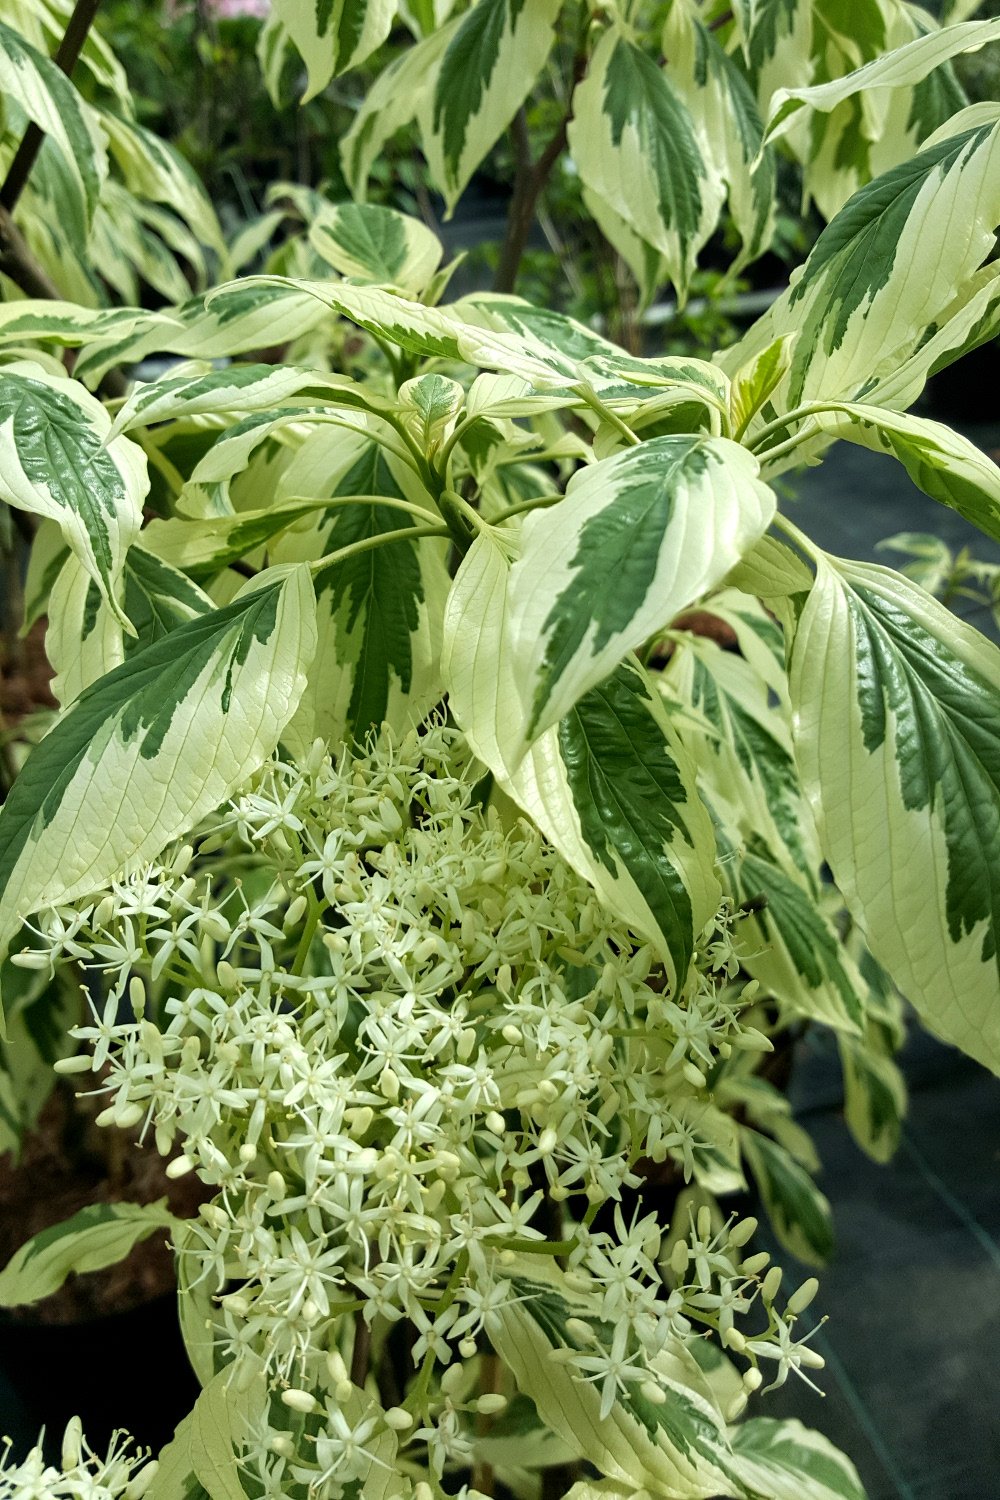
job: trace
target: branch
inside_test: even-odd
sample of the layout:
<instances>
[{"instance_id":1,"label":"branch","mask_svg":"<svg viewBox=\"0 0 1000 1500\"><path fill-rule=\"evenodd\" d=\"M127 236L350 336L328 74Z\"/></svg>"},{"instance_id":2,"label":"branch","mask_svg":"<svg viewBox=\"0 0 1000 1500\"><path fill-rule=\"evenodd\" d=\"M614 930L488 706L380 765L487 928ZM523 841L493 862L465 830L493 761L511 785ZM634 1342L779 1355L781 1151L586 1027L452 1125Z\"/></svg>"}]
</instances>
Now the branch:
<instances>
[{"instance_id":1,"label":"branch","mask_svg":"<svg viewBox=\"0 0 1000 1500\"><path fill-rule=\"evenodd\" d=\"M44 132L32 121L28 126L12 161L0 191L0 205L8 214L12 212L26 184L44 138ZM79 56L101 0L77 0L54 58L56 65L69 77Z\"/></svg>"},{"instance_id":2,"label":"branch","mask_svg":"<svg viewBox=\"0 0 1000 1500\"><path fill-rule=\"evenodd\" d=\"M568 125L572 114L572 96L575 85L583 77L587 59L581 52L574 61L573 80L570 90L570 102L554 133L535 163L531 161L525 113L522 107L515 116L511 127L516 163L514 188L508 216L506 233L494 282L494 291L505 293L513 291L521 261L534 218L537 203L556 162L566 145Z\"/></svg>"}]
</instances>

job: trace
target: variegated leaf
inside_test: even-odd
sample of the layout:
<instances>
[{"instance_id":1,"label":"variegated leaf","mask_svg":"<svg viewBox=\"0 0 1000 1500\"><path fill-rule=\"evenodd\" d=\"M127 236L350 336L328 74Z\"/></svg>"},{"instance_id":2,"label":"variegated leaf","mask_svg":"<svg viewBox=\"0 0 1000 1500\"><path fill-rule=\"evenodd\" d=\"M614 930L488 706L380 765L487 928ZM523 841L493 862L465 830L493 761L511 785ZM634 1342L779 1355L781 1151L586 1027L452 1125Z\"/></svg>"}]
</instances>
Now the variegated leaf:
<instances>
[{"instance_id":1,"label":"variegated leaf","mask_svg":"<svg viewBox=\"0 0 1000 1500\"><path fill-rule=\"evenodd\" d=\"M499 782L615 913L657 948L673 985L683 985L696 939L719 905L720 888L713 872L714 840L710 819L696 793L693 768L649 682L636 665L624 666L578 701L570 713L536 739L525 754L520 751L518 688L508 640L510 561L499 536L483 530L473 543L452 586L445 618L442 669L451 709L474 749Z\"/></svg>"},{"instance_id":2,"label":"variegated leaf","mask_svg":"<svg viewBox=\"0 0 1000 1500\"><path fill-rule=\"evenodd\" d=\"M734 371L786 333L798 332L789 372L770 397L779 415L808 400L860 399L920 345L960 288L991 252L1000 215L1000 123L985 123L941 140L859 190L820 236L796 282L720 361L725 370Z\"/></svg>"},{"instance_id":3,"label":"variegated leaf","mask_svg":"<svg viewBox=\"0 0 1000 1500\"><path fill-rule=\"evenodd\" d=\"M396 14L398 0L273 0L273 20L283 28L305 62L307 73L307 85L302 97L303 103L315 96L337 75L364 62L387 38Z\"/></svg>"},{"instance_id":4,"label":"variegated leaf","mask_svg":"<svg viewBox=\"0 0 1000 1500\"><path fill-rule=\"evenodd\" d=\"M191 298L168 313L146 313L129 332L117 337L109 333L87 344L74 370L78 378L95 385L111 367L124 363L136 363L151 353L171 353L196 358L214 359L270 347L277 333L282 342L293 340L326 320L330 308L307 289L276 279L243 278Z\"/></svg>"},{"instance_id":5,"label":"variegated leaf","mask_svg":"<svg viewBox=\"0 0 1000 1500\"><path fill-rule=\"evenodd\" d=\"M806 1428L796 1420L779 1421L765 1417L752 1419L730 1429L737 1471L751 1494L765 1496L770 1500L866 1500L866 1492L852 1462L822 1435Z\"/></svg>"},{"instance_id":6,"label":"variegated leaf","mask_svg":"<svg viewBox=\"0 0 1000 1500\"><path fill-rule=\"evenodd\" d=\"M662 679L666 689L702 714L712 732L700 735L697 759L708 788L724 796L739 816L742 834L758 833L773 848L782 850L786 861L810 887L819 863L813 818L802 792L792 753L790 727L773 701L775 672L762 673L745 657L721 649L711 638L684 630L676 636L676 648ZM708 614L713 614L713 600L705 601Z\"/></svg>"},{"instance_id":7,"label":"variegated leaf","mask_svg":"<svg viewBox=\"0 0 1000 1500\"><path fill-rule=\"evenodd\" d=\"M443 248L438 238L420 221L390 208L360 203L342 203L328 207L309 227L309 241L318 254L343 276L366 282L396 286L409 295L419 294L432 279L442 258Z\"/></svg>"},{"instance_id":8,"label":"variegated leaf","mask_svg":"<svg viewBox=\"0 0 1000 1500\"><path fill-rule=\"evenodd\" d=\"M994 540L1000 540L1000 468L982 449L947 426L929 419L893 412L860 403L838 403L830 407L820 403L816 407L818 423L825 432L877 452L889 453L902 463L914 484L929 496L952 508Z\"/></svg>"},{"instance_id":9,"label":"variegated leaf","mask_svg":"<svg viewBox=\"0 0 1000 1500\"><path fill-rule=\"evenodd\" d=\"M173 518L151 521L142 533L143 545L153 556L197 582L207 582L234 562L268 543L290 527L323 507L324 503L318 499L274 505L258 510L242 510L234 514L200 519Z\"/></svg>"},{"instance_id":10,"label":"variegated leaf","mask_svg":"<svg viewBox=\"0 0 1000 1500\"><path fill-rule=\"evenodd\" d=\"M672 616L717 582L760 537L774 516L774 494L757 479L757 463L743 448L724 439L668 436L651 440L577 473L560 505L530 514L524 524L522 552L511 574L510 625L513 668L524 713L520 737L524 745L562 717L585 692L610 673L625 655L668 623Z\"/></svg>"},{"instance_id":11,"label":"variegated leaf","mask_svg":"<svg viewBox=\"0 0 1000 1500\"><path fill-rule=\"evenodd\" d=\"M59 227L74 247L84 250L101 189L107 175L106 142L95 115L74 88L64 72L54 62L26 42L16 30L0 21L0 95L16 103L44 133L49 149L57 153L65 190L62 208L66 214Z\"/></svg>"},{"instance_id":12,"label":"variegated leaf","mask_svg":"<svg viewBox=\"0 0 1000 1500\"><path fill-rule=\"evenodd\" d=\"M885 1163L891 1159L899 1144L907 1100L906 1084L900 1069L891 1056L871 1036L861 1039L843 1036L838 1038L844 1081L844 1117L853 1137L861 1149L875 1161Z\"/></svg>"},{"instance_id":13,"label":"variegated leaf","mask_svg":"<svg viewBox=\"0 0 1000 1500\"><path fill-rule=\"evenodd\" d=\"M640 236L612 206L584 183L582 193L585 208L603 235L629 268L639 289L639 309L644 310L652 301L656 293L669 276L665 259L658 249Z\"/></svg>"},{"instance_id":14,"label":"variegated leaf","mask_svg":"<svg viewBox=\"0 0 1000 1500\"><path fill-rule=\"evenodd\" d=\"M100 590L111 611L127 630L131 629L119 599L121 574L126 553L140 529L143 501L149 486L145 455L130 439L110 436L111 421L101 404L76 381L50 376L38 366L27 362L8 366L0 383L0 500L56 521L66 540Z\"/></svg>"},{"instance_id":15,"label":"variegated leaf","mask_svg":"<svg viewBox=\"0 0 1000 1500\"><path fill-rule=\"evenodd\" d=\"M72 347L95 340L115 340L129 336L140 327L145 331L151 318L166 328L171 327L170 318L150 314L139 308L95 308L57 300L24 299L0 304L0 346L35 340L39 340Z\"/></svg>"},{"instance_id":16,"label":"variegated leaf","mask_svg":"<svg viewBox=\"0 0 1000 1500\"><path fill-rule=\"evenodd\" d=\"M784 1146L755 1130L743 1126L741 1130L741 1142L744 1154L766 1208L771 1226L780 1243L795 1256L809 1265L823 1265L829 1260L834 1248L832 1216L829 1202L806 1171Z\"/></svg>"},{"instance_id":17,"label":"variegated leaf","mask_svg":"<svg viewBox=\"0 0 1000 1500\"><path fill-rule=\"evenodd\" d=\"M5 951L22 920L43 905L73 900L100 887L105 881L148 860L214 808L267 758L300 700L315 644L314 602L307 568L262 574L229 605L182 624L87 689L30 755L0 813L0 950Z\"/></svg>"},{"instance_id":18,"label":"variegated leaf","mask_svg":"<svg viewBox=\"0 0 1000 1500\"><path fill-rule=\"evenodd\" d=\"M800 617L791 653L790 683L796 718L796 756L804 782L816 808L824 851L849 908L867 935L873 953L933 1030L1000 1072L1000 963L997 940L1000 923L1000 707L1000 651L910 582L883 568L831 560L818 555L816 580Z\"/></svg>"},{"instance_id":19,"label":"variegated leaf","mask_svg":"<svg viewBox=\"0 0 1000 1500\"><path fill-rule=\"evenodd\" d=\"M100 115L101 124L108 136L110 149L128 189L139 198L169 206L189 227L200 243L224 255L225 245L218 219L206 192L191 166L170 143L135 121L104 109Z\"/></svg>"},{"instance_id":20,"label":"variegated leaf","mask_svg":"<svg viewBox=\"0 0 1000 1500\"><path fill-rule=\"evenodd\" d=\"M614 1483L681 1500L707 1500L720 1494L742 1496L745 1492L735 1475L730 1442L715 1406L687 1385L659 1372L653 1377L667 1398L662 1404L653 1404L634 1383L619 1389L608 1411L599 1386L569 1364L551 1357L553 1349L586 1353L592 1346L566 1325L573 1319L591 1325L599 1347L610 1347L614 1329L594 1321L591 1303L570 1289L561 1270L533 1264L527 1256L505 1271L510 1280L510 1296L488 1315L486 1327L492 1344L513 1374L518 1389L530 1396L546 1424Z\"/></svg>"},{"instance_id":21,"label":"variegated leaf","mask_svg":"<svg viewBox=\"0 0 1000 1500\"><path fill-rule=\"evenodd\" d=\"M440 655L442 621L449 582L443 541L404 537L328 564L316 577L318 647L303 699L286 732L286 740L307 746L317 734L333 744L363 739L384 721L400 730L418 722L442 695ZM406 498L404 473L370 437L347 438L332 432L312 434L281 481L287 492L310 492L319 486L306 476L323 468L325 493L336 502L352 495L384 496L386 504L334 504L305 532L287 534L274 554L281 560L318 559L377 536L413 527L412 515L391 503Z\"/></svg>"},{"instance_id":22,"label":"variegated leaf","mask_svg":"<svg viewBox=\"0 0 1000 1500\"><path fill-rule=\"evenodd\" d=\"M765 147L763 125L750 87L742 71L701 20L699 8L689 0L673 0L663 30L663 48L668 60L667 76L685 102L726 184L730 214L742 241L742 250L730 269L733 274L768 248L774 231L776 174L772 153Z\"/></svg>"},{"instance_id":23,"label":"variegated leaf","mask_svg":"<svg viewBox=\"0 0 1000 1500\"><path fill-rule=\"evenodd\" d=\"M382 408L385 403L350 379L286 365L238 363L221 370L201 370L138 384L118 411L112 427L112 434L172 419L207 413L272 411L274 407L297 396L304 400L319 396L343 406L363 409Z\"/></svg>"},{"instance_id":24,"label":"variegated leaf","mask_svg":"<svg viewBox=\"0 0 1000 1500\"><path fill-rule=\"evenodd\" d=\"M782 866L759 840L752 840L735 863L733 875L736 898L753 904L755 909L740 924L740 941L745 946L744 967L791 1014L822 1022L841 1032L859 1036L863 1020L863 982L817 895L802 878Z\"/></svg>"},{"instance_id":25,"label":"variegated leaf","mask_svg":"<svg viewBox=\"0 0 1000 1500\"><path fill-rule=\"evenodd\" d=\"M804 88L779 88L772 96L765 138L771 142L786 133L799 113L806 108L827 113L848 99L867 89L893 89L918 83L941 64L963 52L976 50L989 42L1000 40L1000 19L967 22L928 32L903 45L885 52L856 70L827 82Z\"/></svg>"},{"instance_id":26,"label":"variegated leaf","mask_svg":"<svg viewBox=\"0 0 1000 1500\"><path fill-rule=\"evenodd\" d=\"M0 1273L0 1306L11 1307L34 1303L56 1291L71 1273L81 1274L116 1264L125 1257L136 1243L159 1231L170 1230L176 1221L167 1208L165 1198L156 1203L141 1205L124 1202L100 1203L83 1208L69 1219L38 1233L20 1248Z\"/></svg>"},{"instance_id":27,"label":"variegated leaf","mask_svg":"<svg viewBox=\"0 0 1000 1500\"><path fill-rule=\"evenodd\" d=\"M591 59L586 78L574 91L574 117L569 127L569 144L583 183L629 226L632 232L659 252L683 302L699 252L714 228L724 196L719 170L703 153L689 110L669 79L652 58L614 26L600 40Z\"/></svg>"},{"instance_id":28,"label":"variegated leaf","mask_svg":"<svg viewBox=\"0 0 1000 1500\"><path fill-rule=\"evenodd\" d=\"M500 136L530 92L555 39L554 25L563 0L477 0L457 21L436 68L432 87L419 92L416 111L431 180L443 195L450 213L473 173Z\"/></svg>"},{"instance_id":29,"label":"variegated leaf","mask_svg":"<svg viewBox=\"0 0 1000 1500\"><path fill-rule=\"evenodd\" d=\"M368 90L350 128L340 142L341 162L345 178L354 197L364 202L369 175L387 140L414 119L418 109L432 94L440 61L454 35L459 23L457 19L436 29L414 46L405 49L397 59L379 73Z\"/></svg>"}]
</instances>

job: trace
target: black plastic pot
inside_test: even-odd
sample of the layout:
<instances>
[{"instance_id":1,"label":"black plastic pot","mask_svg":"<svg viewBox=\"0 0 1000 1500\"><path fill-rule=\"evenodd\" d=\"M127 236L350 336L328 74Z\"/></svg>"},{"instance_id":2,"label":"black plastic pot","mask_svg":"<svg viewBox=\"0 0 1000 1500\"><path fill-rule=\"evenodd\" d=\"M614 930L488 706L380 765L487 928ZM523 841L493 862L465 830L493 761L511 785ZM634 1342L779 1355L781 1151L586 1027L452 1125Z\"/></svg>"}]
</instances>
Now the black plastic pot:
<instances>
[{"instance_id":1,"label":"black plastic pot","mask_svg":"<svg viewBox=\"0 0 1000 1500\"><path fill-rule=\"evenodd\" d=\"M65 1424L74 1415L80 1416L87 1441L98 1451L106 1447L115 1429L127 1429L139 1444L156 1452L171 1439L175 1426L189 1411L200 1389L185 1352L178 1323L175 1295L167 1295L127 1312L74 1324L35 1324L8 1322L0 1324L0 1375L15 1399L4 1402L0 1412L0 1432L9 1433L19 1458L32 1446L42 1425L46 1428L45 1452L57 1463Z\"/></svg>"}]
</instances>

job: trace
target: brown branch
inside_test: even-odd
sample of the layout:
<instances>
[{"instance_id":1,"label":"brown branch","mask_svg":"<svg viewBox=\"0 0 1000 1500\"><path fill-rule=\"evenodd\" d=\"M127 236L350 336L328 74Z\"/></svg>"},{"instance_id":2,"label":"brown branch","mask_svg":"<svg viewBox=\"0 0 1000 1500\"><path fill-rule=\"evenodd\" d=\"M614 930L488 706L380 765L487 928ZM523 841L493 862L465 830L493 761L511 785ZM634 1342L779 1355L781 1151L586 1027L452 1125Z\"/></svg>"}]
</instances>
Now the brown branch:
<instances>
[{"instance_id":1,"label":"brown branch","mask_svg":"<svg viewBox=\"0 0 1000 1500\"><path fill-rule=\"evenodd\" d=\"M44 138L44 132L32 121L28 126L12 161L0 191L0 206L11 214L28 179ZM77 0L54 58L56 65L69 77L79 56L101 0Z\"/></svg>"},{"instance_id":2,"label":"brown branch","mask_svg":"<svg viewBox=\"0 0 1000 1500\"><path fill-rule=\"evenodd\" d=\"M494 281L494 290L505 294L514 290L521 261L535 216L536 205L556 162L566 145L568 125L572 115L572 96L575 85L582 77L587 62L582 52L575 58L569 104L553 135L536 161L532 163L524 108L515 115L511 128L516 164L513 193L509 210L505 236Z\"/></svg>"}]
</instances>

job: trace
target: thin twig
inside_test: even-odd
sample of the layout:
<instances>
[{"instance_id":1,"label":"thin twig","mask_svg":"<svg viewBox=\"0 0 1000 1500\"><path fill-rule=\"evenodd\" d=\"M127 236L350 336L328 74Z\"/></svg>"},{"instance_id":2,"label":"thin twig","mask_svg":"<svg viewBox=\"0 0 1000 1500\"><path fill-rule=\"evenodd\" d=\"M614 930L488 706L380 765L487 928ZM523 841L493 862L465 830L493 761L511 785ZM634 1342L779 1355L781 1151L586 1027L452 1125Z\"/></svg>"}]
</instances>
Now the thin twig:
<instances>
[{"instance_id":1,"label":"thin twig","mask_svg":"<svg viewBox=\"0 0 1000 1500\"><path fill-rule=\"evenodd\" d=\"M34 122L30 122L12 161L0 191L0 204L8 213L12 212L25 186L42 144L44 133ZM82 49L101 0L77 0L54 58L54 62L67 76L71 74Z\"/></svg>"}]
</instances>

